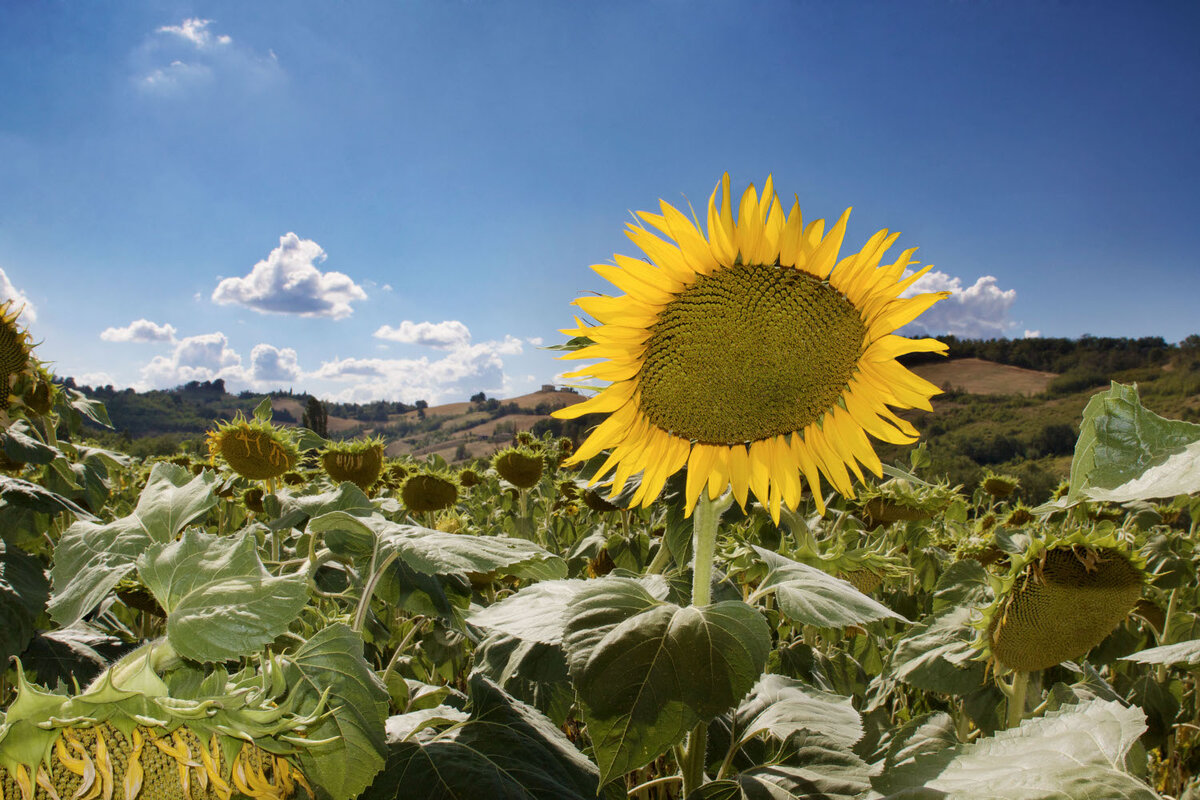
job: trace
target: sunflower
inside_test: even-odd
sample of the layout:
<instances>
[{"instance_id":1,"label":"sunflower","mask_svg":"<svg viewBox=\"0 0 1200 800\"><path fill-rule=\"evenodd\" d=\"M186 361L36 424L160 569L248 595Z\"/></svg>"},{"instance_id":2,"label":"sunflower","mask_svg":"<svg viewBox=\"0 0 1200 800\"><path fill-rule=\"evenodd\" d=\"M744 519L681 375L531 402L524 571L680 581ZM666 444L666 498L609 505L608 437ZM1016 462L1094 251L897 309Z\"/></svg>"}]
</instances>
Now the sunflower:
<instances>
[{"instance_id":1,"label":"sunflower","mask_svg":"<svg viewBox=\"0 0 1200 800\"><path fill-rule=\"evenodd\" d=\"M556 418L574 418L591 413L608 414L569 460L577 464L609 449L610 455L591 480L595 484L612 474L610 498L618 495L631 475L643 473L631 503L651 504L670 475L687 466L685 513L690 514L704 488L714 500L730 486L743 509L750 491L778 521L781 503L796 509L805 482L823 514L822 478L845 496L853 496L852 474L862 481L861 464L878 476L882 467L866 434L897 445L915 442L918 431L891 408L931 409L929 398L940 390L897 363L898 356L921 351L944 353L947 346L933 339L911 339L893 334L949 293L940 292L901 297L930 267L905 276L914 248L903 252L892 264L878 265L898 235L880 230L855 254L838 259L850 209L825 236L823 219L804 224L797 201L786 215L768 177L760 199L753 185L744 192L735 222L727 173L709 201L707 232L665 201L659 214L640 212L638 217L666 238L637 223L625 232L649 260L615 255L615 265L597 265L592 268L626 294L577 298L574 304L597 322L562 331L590 342L562 358L602 360L568 375L611 382L590 399L554 412Z\"/></svg>"}]
</instances>

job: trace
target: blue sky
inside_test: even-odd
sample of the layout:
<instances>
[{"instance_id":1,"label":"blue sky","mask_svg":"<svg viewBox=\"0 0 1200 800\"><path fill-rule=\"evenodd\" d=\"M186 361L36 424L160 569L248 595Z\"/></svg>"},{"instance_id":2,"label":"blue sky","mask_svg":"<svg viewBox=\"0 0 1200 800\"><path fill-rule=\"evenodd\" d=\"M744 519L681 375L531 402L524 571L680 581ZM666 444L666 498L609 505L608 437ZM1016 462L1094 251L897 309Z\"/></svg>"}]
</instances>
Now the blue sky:
<instances>
[{"instance_id":1,"label":"blue sky","mask_svg":"<svg viewBox=\"0 0 1200 800\"><path fill-rule=\"evenodd\" d=\"M771 174L782 196L797 195L805 216L833 218L853 205L845 248L886 226L937 271L926 286L957 291L925 319L932 331L974 336L1160 335L1173 342L1198 331L1200 196L1200 5L1193 2L790 2L649 0L645 2L82 2L0 2L0 293L27 303L26 323L56 372L87 382L151 388L223 376L232 389L290 387L333 399L459 400L481 390L505 398L551 382L564 365L537 346L559 341L580 293L613 290L587 266L637 251L622 235L629 210L656 209L658 198L702 207L725 170L739 191Z\"/></svg>"}]
</instances>

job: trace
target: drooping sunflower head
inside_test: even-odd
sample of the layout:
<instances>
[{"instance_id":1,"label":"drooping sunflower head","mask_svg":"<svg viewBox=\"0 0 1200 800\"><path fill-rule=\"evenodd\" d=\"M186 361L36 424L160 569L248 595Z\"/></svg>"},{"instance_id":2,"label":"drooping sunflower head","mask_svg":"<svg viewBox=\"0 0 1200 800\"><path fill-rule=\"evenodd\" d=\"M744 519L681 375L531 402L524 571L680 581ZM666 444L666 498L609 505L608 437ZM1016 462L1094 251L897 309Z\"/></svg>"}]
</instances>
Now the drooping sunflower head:
<instances>
[{"instance_id":1,"label":"drooping sunflower head","mask_svg":"<svg viewBox=\"0 0 1200 800\"><path fill-rule=\"evenodd\" d=\"M529 447L521 446L514 446L502 450L496 453L493 459L493 465L499 475L510 483L522 489L528 489L537 485L542 476L544 465L543 456Z\"/></svg>"},{"instance_id":2,"label":"drooping sunflower head","mask_svg":"<svg viewBox=\"0 0 1200 800\"><path fill-rule=\"evenodd\" d=\"M439 511L453 505L457 500L458 486L450 476L433 472L418 472L408 476L401 489L401 497L406 507L411 511L419 513Z\"/></svg>"},{"instance_id":3,"label":"drooping sunflower head","mask_svg":"<svg viewBox=\"0 0 1200 800\"><path fill-rule=\"evenodd\" d=\"M1063 537L1034 538L1024 553L1014 557L1006 575L994 580L995 600L984 608L974 624L978 632L975 643L982 659L992 658L999 666L1018 671L1035 671L1084 656L1107 636L1131 613L1141 596L1145 578L1142 561L1126 545L1111 534L1077 532Z\"/></svg>"},{"instance_id":4,"label":"drooping sunflower head","mask_svg":"<svg viewBox=\"0 0 1200 800\"><path fill-rule=\"evenodd\" d=\"M9 300L0 304L0 412L8 411L14 378L29 369L33 345L29 332L18 323L22 308L14 308L14 300Z\"/></svg>"},{"instance_id":5,"label":"drooping sunflower head","mask_svg":"<svg viewBox=\"0 0 1200 800\"><path fill-rule=\"evenodd\" d=\"M881 465L866 435L902 445L916 441L916 430L888 407L930 409L929 398L940 390L898 364L896 357L916 351L945 352L945 345L932 339L908 339L894 334L948 292L901 297L930 267L906 276L913 250L906 250L892 264L879 264L898 234L878 231L859 252L838 259L849 209L826 236L823 219L804 223L797 202L786 215L768 177L761 199L752 185L745 192L735 221L727 174L709 202L707 232L668 203L661 203L661 214L639 213L641 219L665 237L632 223L627 234L649 260L616 255L615 264L592 267L626 294L580 298L574 303L598 322L562 331L592 343L562 357L602 360L568 375L612 382L596 396L553 413L563 419L594 413L608 414L570 459L580 463L607 449L611 453L592 480L611 478L611 497L618 495L631 474L644 473L631 502L647 505L658 496L670 475L687 465L686 510L689 514L703 489L715 500L729 485L743 508L751 491L778 521L781 503L796 509L806 482L823 513L821 478L844 494L853 496L852 474L861 480L860 463L879 476Z\"/></svg>"},{"instance_id":6,"label":"drooping sunflower head","mask_svg":"<svg viewBox=\"0 0 1200 800\"><path fill-rule=\"evenodd\" d=\"M298 448L286 432L267 421L258 419L248 420L240 415L233 420L219 425L216 430L208 433L207 440L209 451L214 460L219 456L236 472L243 477L252 480L269 480L277 478L295 467L299 459Z\"/></svg>"},{"instance_id":7,"label":"drooping sunflower head","mask_svg":"<svg viewBox=\"0 0 1200 800\"><path fill-rule=\"evenodd\" d=\"M323 451L321 455L322 465L327 473L334 481L341 482L350 481L365 491L377 481L383 469L384 457L384 442L380 439L371 438L363 440L344 442L331 442Z\"/></svg>"}]
</instances>

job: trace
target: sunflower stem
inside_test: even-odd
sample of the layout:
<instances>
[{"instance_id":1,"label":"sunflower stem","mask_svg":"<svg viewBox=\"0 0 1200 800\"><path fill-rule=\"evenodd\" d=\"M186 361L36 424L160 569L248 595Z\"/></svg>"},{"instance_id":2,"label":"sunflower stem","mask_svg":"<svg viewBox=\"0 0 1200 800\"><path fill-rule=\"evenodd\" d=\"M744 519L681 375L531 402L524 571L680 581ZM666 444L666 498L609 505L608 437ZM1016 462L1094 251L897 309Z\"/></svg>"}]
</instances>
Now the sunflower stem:
<instances>
[{"instance_id":1,"label":"sunflower stem","mask_svg":"<svg viewBox=\"0 0 1200 800\"><path fill-rule=\"evenodd\" d=\"M693 565L692 606L708 606L711 602L711 588L719 517L728 508L729 502L726 498L713 502L703 491L693 512ZM688 797L703 783L707 754L708 732L706 723L700 722L690 732L683 750L680 766L683 780L682 797Z\"/></svg>"},{"instance_id":2,"label":"sunflower stem","mask_svg":"<svg viewBox=\"0 0 1200 800\"><path fill-rule=\"evenodd\" d=\"M1006 728L1010 729L1018 726L1024 717L1027 691L1029 682L1030 672L1018 670L1014 672L1012 680L1010 692L1006 692L1008 696L1006 720Z\"/></svg>"}]
</instances>

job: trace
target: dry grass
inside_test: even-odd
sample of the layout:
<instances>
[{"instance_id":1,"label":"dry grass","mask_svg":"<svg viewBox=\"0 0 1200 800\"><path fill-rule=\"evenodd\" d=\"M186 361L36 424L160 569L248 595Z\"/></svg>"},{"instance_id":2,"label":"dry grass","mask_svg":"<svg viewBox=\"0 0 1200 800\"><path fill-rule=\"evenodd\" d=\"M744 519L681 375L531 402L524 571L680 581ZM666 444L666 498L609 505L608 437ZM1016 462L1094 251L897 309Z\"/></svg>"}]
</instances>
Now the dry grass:
<instances>
[{"instance_id":1,"label":"dry grass","mask_svg":"<svg viewBox=\"0 0 1200 800\"><path fill-rule=\"evenodd\" d=\"M1032 396L1045 390L1050 381L1058 376L1054 373L1027 369L997 363L975 358L964 358L929 364L923 364L913 368L913 372L942 388L950 387L973 394L1017 394Z\"/></svg>"}]
</instances>

